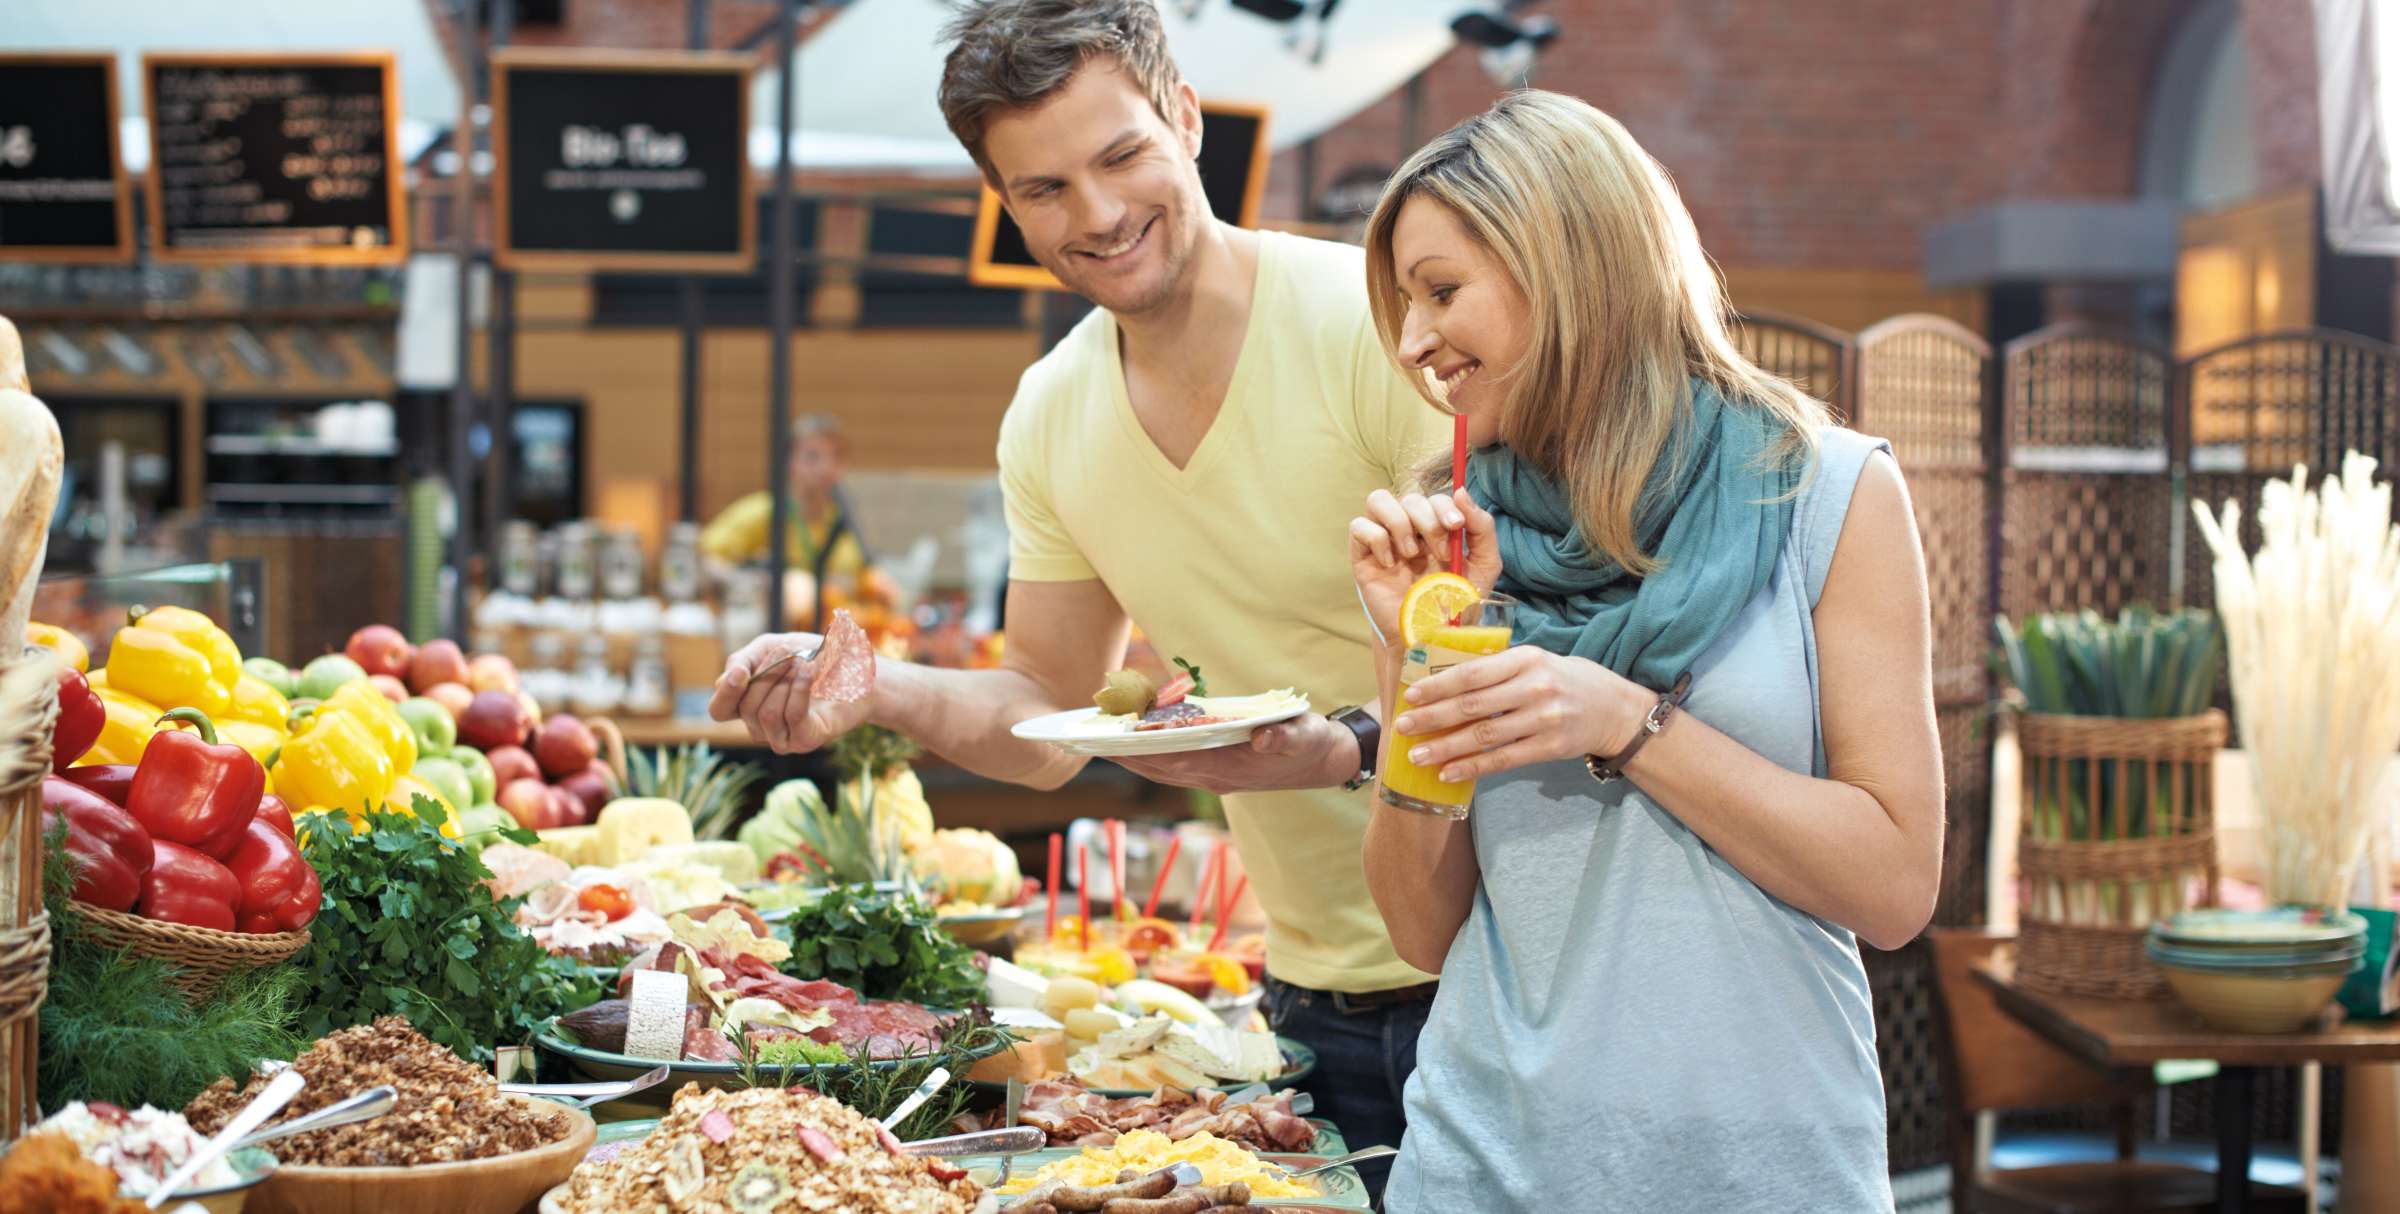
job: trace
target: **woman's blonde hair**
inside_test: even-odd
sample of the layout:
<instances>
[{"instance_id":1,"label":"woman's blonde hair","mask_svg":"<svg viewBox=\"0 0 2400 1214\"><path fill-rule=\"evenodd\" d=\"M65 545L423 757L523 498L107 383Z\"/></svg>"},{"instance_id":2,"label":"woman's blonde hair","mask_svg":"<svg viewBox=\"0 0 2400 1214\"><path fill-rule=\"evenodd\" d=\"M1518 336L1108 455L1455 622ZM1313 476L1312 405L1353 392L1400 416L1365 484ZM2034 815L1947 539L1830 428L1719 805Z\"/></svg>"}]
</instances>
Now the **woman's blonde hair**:
<instances>
[{"instance_id":1,"label":"woman's blonde hair","mask_svg":"<svg viewBox=\"0 0 2400 1214\"><path fill-rule=\"evenodd\" d=\"M1378 335L1396 362L1407 305L1394 260L1393 232L1404 203L1419 196L1441 204L1501 263L1529 305L1528 342L1520 363L1503 381L1500 441L1563 485L1587 545L1637 576L1655 571L1658 562L1639 545L1636 518L1648 474L1671 442L1680 442L1694 379L1717 388L1731 407L1764 409L1787 431L1768 458L1805 468L1829 411L1795 385L1754 365L1736 347L1719 278L1668 175L1619 122L1579 99L1530 89L1506 96L1485 112L1440 135L1410 158L1387 183L1366 230L1368 289ZM1426 487L1447 486L1447 458L1426 469ZM1447 411L1429 376L1411 371L1421 393Z\"/></svg>"}]
</instances>

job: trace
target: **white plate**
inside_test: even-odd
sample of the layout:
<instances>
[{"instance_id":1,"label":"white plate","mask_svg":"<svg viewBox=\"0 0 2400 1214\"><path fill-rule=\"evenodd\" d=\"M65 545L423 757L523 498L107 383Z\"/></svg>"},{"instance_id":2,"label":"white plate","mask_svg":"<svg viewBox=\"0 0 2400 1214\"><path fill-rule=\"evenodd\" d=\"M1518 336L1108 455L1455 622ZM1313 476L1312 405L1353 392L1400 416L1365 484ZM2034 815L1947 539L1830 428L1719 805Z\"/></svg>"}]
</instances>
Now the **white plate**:
<instances>
[{"instance_id":1,"label":"white plate","mask_svg":"<svg viewBox=\"0 0 2400 1214\"><path fill-rule=\"evenodd\" d=\"M1310 711L1306 696L1295 696L1274 710L1216 724L1141 732L1099 733L1091 731L1092 723L1103 714L1098 707L1086 707L1019 722L1010 732L1017 738L1050 744L1068 752L1102 757L1160 755L1201 751L1241 744L1259 727L1297 718Z\"/></svg>"}]
</instances>

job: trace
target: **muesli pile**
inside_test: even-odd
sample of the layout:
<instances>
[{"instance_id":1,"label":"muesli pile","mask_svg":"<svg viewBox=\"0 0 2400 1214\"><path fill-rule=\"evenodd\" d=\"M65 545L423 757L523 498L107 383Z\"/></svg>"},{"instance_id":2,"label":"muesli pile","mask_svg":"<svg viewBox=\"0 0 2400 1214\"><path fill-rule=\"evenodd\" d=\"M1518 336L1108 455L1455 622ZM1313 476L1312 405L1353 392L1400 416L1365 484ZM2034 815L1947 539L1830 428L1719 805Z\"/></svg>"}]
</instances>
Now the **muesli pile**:
<instances>
[{"instance_id":1,"label":"muesli pile","mask_svg":"<svg viewBox=\"0 0 2400 1214\"><path fill-rule=\"evenodd\" d=\"M284 1164L349 1167L400 1166L490 1158L530 1150L564 1137L572 1120L543 1106L503 1095L494 1079L418 1033L405 1019L389 1016L324 1036L293 1062L309 1082L278 1122L319 1109L371 1087L390 1083L398 1093L392 1113L363 1123L300 1134L277 1141L273 1149ZM239 1112L269 1080L261 1075L237 1091L231 1079L220 1079L194 1099L184 1112L195 1129L212 1135Z\"/></svg>"},{"instance_id":2,"label":"muesli pile","mask_svg":"<svg viewBox=\"0 0 2400 1214\"><path fill-rule=\"evenodd\" d=\"M568 1214L616 1214L621 1211L840 1212L844 1214L984 1214L998 1204L960 1170L936 1160L907 1155L887 1130L842 1104L804 1089L705 1090L689 1083L675 1094L670 1112L650 1135L605 1159L588 1160L573 1172L563 1203Z\"/></svg>"}]
</instances>

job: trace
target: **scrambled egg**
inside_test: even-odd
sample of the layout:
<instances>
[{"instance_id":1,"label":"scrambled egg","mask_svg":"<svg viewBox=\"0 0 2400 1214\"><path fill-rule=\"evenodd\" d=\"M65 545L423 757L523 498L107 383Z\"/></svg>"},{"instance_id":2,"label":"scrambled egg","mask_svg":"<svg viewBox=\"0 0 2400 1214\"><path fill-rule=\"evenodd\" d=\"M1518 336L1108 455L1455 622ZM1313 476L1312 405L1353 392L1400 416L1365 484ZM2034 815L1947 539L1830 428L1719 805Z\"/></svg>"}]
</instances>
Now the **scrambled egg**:
<instances>
[{"instance_id":1,"label":"scrambled egg","mask_svg":"<svg viewBox=\"0 0 2400 1214\"><path fill-rule=\"evenodd\" d=\"M1309 1182L1286 1179L1282 1172L1242 1146L1203 1132L1176 1143L1155 1130L1137 1130L1122 1134L1111 1148L1090 1147L1076 1156L1052 1162L1030 1175L1020 1174L995 1191L1011 1195L1025 1192L1039 1184L1056 1178L1077 1187L1114 1185L1121 1170L1132 1169L1147 1173L1179 1163L1191 1163L1201 1171L1204 1185L1218 1185L1242 1181L1256 1199L1309 1198L1320 1195Z\"/></svg>"}]
</instances>

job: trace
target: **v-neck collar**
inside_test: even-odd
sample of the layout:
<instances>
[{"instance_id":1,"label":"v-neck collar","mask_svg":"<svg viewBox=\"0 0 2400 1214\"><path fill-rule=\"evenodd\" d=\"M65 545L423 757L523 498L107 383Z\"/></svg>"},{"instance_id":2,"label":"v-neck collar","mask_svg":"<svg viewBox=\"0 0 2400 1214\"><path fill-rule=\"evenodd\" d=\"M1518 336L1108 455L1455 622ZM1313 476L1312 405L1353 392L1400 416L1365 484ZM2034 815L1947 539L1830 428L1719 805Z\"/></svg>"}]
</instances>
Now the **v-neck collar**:
<instances>
[{"instance_id":1,"label":"v-neck collar","mask_svg":"<svg viewBox=\"0 0 2400 1214\"><path fill-rule=\"evenodd\" d=\"M1218 452L1233 440L1224 437L1232 408L1246 397L1245 384L1260 330L1273 243L1268 232L1259 232L1251 302L1236 362L1215 415L1185 465L1179 468L1168 458L1142 424L1131 403L1121 345L1121 333L1113 315L1108 315L1104 338L1110 387L1119 421L1143 462L1157 478L1178 490L1188 492L1220 457Z\"/></svg>"}]
</instances>

